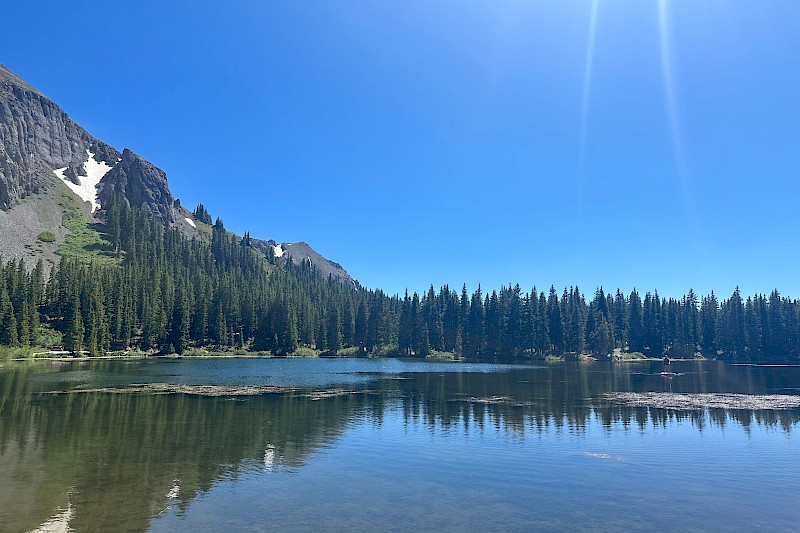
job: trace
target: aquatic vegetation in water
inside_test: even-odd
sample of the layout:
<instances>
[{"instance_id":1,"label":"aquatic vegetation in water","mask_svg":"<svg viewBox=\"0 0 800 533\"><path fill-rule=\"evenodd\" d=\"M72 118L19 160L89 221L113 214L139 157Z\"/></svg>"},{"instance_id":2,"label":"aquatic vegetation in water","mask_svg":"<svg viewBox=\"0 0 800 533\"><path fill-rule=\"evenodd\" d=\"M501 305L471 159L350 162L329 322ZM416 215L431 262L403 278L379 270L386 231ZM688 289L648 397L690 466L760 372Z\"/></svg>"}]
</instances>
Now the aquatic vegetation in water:
<instances>
[{"instance_id":1,"label":"aquatic vegetation in water","mask_svg":"<svg viewBox=\"0 0 800 533\"><path fill-rule=\"evenodd\" d=\"M640 393L628 392L621 393L610 393L602 395L602 398L608 401L633 407L651 407L678 410L697 410L709 408L751 410L787 410L800 408L800 396L790 395L758 395L723 393L683 393L649 392Z\"/></svg>"},{"instance_id":2,"label":"aquatic vegetation in water","mask_svg":"<svg viewBox=\"0 0 800 533\"><path fill-rule=\"evenodd\" d=\"M125 394L184 394L200 396L250 396L290 392L297 389L292 387L276 386L269 385L255 386L209 385L196 385L161 383L152 383L150 384L133 384L127 387L80 388L56 391L50 391L46 394L98 393Z\"/></svg>"},{"instance_id":3,"label":"aquatic vegetation in water","mask_svg":"<svg viewBox=\"0 0 800 533\"><path fill-rule=\"evenodd\" d=\"M534 402L516 400L510 397L502 396L479 397L471 396L467 398L453 400L456 401L460 401L472 404L493 405L499 405L515 407L530 407L534 405Z\"/></svg>"},{"instance_id":4,"label":"aquatic vegetation in water","mask_svg":"<svg viewBox=\"0 0 800 533\"><path fill-rule=\"evenodd\" d=\"M80 388L47 392L47 394L96 393L123 394L141 394L156 395L183 394L197 396L220 397L247 396L254 396L295 392L303 390L297 387L267 385L251 386L217 385L196 385L161 383L152 383L150 384L133 384L127 387ZM318 400L355 394L369 393L373 391L343 389L339 388L305 391L301 396L314 400Z\"/></svg>"}]
</instances>

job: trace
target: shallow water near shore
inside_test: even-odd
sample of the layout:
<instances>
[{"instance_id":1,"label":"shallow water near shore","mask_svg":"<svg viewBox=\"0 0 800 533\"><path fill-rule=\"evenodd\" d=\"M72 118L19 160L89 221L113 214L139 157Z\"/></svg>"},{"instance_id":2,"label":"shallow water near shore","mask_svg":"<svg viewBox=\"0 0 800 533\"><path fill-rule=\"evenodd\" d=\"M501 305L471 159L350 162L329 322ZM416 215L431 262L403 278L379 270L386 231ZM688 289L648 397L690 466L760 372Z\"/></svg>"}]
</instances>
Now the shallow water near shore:
<instances>
[{"instance_id":1,"label":"shallow water near shore","mask_svg":"<svg viewBox=\"0 0 800 533\"><path fill-rule=\"evenodd\" d=\"M575 363L531 366L358 359L202 359L10 363L0 368L0 531L130 531L407 530L479 531L602 530L795 531L800 517L800 448L798 444L800 367L739 366L710 361L674 361L671 376L662 376L660 363Z\"/></svg>"}]
</instances>

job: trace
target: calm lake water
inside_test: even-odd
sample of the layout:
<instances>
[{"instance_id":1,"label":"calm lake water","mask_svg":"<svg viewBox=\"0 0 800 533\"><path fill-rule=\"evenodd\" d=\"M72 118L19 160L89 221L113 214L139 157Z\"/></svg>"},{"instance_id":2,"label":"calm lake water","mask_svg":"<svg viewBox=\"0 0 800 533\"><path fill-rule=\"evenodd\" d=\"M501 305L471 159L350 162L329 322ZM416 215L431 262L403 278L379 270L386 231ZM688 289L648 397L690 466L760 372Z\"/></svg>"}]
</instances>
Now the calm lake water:
<instances>
[{"instance_id":1,"label":"calm lake water","mask_svg":"<svg viewBox=\"0 0 800 533\"><path fill-rule=\"evenodd\" d=\"M616 392L731 393L754 395L800 395L800 367L733 366L711 361L672 363L673 376L661 376L661 363L599 363L542 365L538 367L383 360L259 359L183 359L9 364L0 367L0 530L5 531L303 531L629 531L633 530L732 531L797 531L800 526L800 410L794 408L752 410L716 408L671 409L628 405L607 394ZM123 391L133 385L161 383L190 385L273 386L292 388L249 396L135 393Z\"/></svg>"}]
</instances>

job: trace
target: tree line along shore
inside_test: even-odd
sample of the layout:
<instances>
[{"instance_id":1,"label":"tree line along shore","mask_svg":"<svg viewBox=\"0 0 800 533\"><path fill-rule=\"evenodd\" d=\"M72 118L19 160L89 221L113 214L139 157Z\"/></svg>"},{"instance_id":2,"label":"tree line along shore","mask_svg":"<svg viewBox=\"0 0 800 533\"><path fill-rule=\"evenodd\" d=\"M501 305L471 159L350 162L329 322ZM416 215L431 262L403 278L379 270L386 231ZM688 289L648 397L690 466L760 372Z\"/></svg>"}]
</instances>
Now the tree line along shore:
<instances>
[{"instance_id":1,"label":"tree line along shore","mask_svg":"<svg viewBox=\"0 0 800 533\"><path fill-rule=\"evenodd\" d=\"M664 298L656 292L607 293L600 287L588 298L577 288L523 291L517 284L490 291L430 287L426 293L389 296L379 289L367 290L320 277L309 262L282 261L251 248L249 236L235 236L217 218L208 240L190 239L152 219L149 214L116 198L106 211L102 227L103 261L94 260L97 256L66 255L48 272L41 261L32 268L19 260L0 261L0 354L36 353L35 346L57 346L70 353L97 356L112 352L153 354L256 353L274 355L445 356L487 361L516 361L568 355L604 358L621 351L649 357L710 357L733 360L766 361L800 361L800 303L777 292L743 297L737 289L725 300L712 293L701 297L691 290L680 299Z\"/></svg>"}]
</instances>

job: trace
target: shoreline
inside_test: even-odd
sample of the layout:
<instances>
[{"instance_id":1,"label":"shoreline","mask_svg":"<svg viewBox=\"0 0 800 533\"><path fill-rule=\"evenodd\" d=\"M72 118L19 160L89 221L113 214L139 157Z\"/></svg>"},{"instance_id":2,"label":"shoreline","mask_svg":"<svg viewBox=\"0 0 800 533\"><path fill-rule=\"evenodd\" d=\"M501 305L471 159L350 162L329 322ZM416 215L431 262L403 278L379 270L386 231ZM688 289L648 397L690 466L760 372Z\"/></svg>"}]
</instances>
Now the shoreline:
<instances>
[{"instance_id":1,"label":"shoreline","mask_svg":"<svg viewBox=\"0 0 800 533\"><path fill-rule=\"evenodd\" d=\"M61 362L75 362L152 359L306 359L404 359L420 361L466 363L507 364L558 364L562 363L601 364L614 364L647 363L659 362L663 358L627 358L612 360L597 359L589 357L576 359L559 356L548 356L542 359L529 359L521 361L483 361L479 359L459 358L448 356L437 357L433 356L422 357L406 356L399 357L391 356L354 356L350 354L334 356L315 354L281 355L261 354L257 353L249 354L211 353L194 355L170 354L166 355L160 354L135 354L91 356L87 355L71 356L56 352L51 355L43 355L51 352L38 352L30 356L22 357L12 357L0 362L33 362L38 361ZM706 361L717 361L717 359L697 358L672 358L671 362ZM723 361L729 364L736 365L758 365L752 362L740 361ZM765 365L774 364L786 365L792 362L780 362L764 363Z\"/></svg>"}]
</instances>

